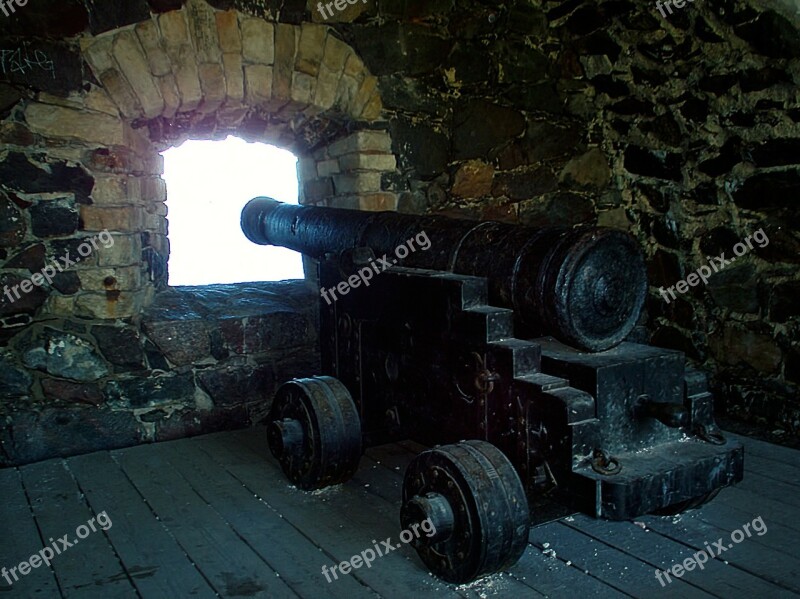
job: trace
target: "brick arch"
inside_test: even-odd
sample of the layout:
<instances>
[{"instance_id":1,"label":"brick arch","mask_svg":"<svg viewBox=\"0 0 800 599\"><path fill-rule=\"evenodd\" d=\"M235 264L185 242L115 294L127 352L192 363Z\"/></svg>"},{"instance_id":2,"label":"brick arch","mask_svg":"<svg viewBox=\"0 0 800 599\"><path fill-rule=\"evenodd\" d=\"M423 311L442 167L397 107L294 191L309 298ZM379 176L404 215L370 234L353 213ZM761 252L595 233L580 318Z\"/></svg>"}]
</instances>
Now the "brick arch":
<instances>
[{"instance_id":1,"label":"brick arch","mask_svg":"<svg viewBox=\"0 0 800 599\"><path fill-rule=\"evenodd\" d=\"M302 202L365 209L397 209L397 195L383 190L383 174L397 169L390 137L381 118L382 105L376 81L359 57L325 25L273 23L235 11L219 11L202 0L190 0L183 8L155 16L148 20L82 40L82 53L96 80L81 97L64 101L46 97L25 106L25 120L32 131L54 141L70 158L82 163L95 181L90 202L80 206L81 232L110 230L116 240L115 251L106 253L93 278L100 282L70 305L51 305L45 310L52 314L75 312L85 317L102 319L134 317L153 302L156 291L165 287L169 244L167 233L166 189L160 152L187 139L223 139L232 133L249 141L269 142L292 151L301 159L298 166Z\"/></svg>"},{"instance_id":2,"label":"brick arch","mask_svg":"<svg viewBox=\"0 0 800 599\"><path fill-rule=\"evenodd\" d=\"M270 22L232 10L219 12L202 0L192 0L181 9L164 13L146 21L97 36L84 43L83 53L94 74L116 105L121 115L136 125L149 121L170 120L180 116L196 124L207 121L211 115L222 126L234 127L254 111L270 114L296 128L323 112L357 121L373 122L380 117L382 106L376 80L352 48L335 36L328 26L310 23L295 25Z\"/></svg>"}]
</instances>

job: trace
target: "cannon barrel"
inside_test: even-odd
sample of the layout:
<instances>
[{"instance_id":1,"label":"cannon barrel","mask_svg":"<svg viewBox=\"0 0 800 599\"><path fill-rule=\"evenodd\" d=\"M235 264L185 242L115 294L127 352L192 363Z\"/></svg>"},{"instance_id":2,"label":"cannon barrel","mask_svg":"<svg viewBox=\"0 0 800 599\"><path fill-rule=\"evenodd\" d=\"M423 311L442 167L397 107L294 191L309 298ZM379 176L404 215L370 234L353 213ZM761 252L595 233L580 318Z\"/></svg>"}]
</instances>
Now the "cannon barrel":
<instances>
[{"instance_id":1,"label":"cannon barrel","mask_svg":"<svg viewBox=\"0 0 800 599\"><path fill-rule=\"evenodd\" d=\"M394 256L395 249L424 231L431 243L429 250L418 249L397 263L409 267L437 270L488 278L490 303L514 309L518 337L551 335L561 341L584 350L601 351L618 345L636 325L646 295L647 283L643 256L635 238L618 230L590 227L530 227L494 222L478 222L439 216L424 216L290 205L268 198L254 198L242 211L242 230L255 244L283 246L315 258L357 247L369 247L378 255Z\"/></svg>"}]
</instances>

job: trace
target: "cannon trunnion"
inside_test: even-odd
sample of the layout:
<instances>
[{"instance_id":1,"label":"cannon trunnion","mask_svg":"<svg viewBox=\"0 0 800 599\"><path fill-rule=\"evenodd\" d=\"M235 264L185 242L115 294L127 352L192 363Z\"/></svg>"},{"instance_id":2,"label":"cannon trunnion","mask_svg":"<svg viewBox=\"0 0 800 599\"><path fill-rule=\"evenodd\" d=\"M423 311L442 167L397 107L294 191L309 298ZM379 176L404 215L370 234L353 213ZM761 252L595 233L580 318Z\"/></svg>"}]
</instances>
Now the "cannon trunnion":
<instances>
[{"instance_id":1,"label":"cannon trunnion","mask_svg":"<svg viewBox=\"0 0 800 599\"><path fill-rule=\"evenodd\" d=\"M440 218L284 206L272 200L256 199L244 210L243 227L250 240L287 246L319 259L320 286L331 290L369 264L374 255L387 254L424 230L431 244L332 301L320 300L323 377L290 381L277 394L269 418L269 445L289 478L301 488L313 489L346 481L356 469L362 446L409 438L434 448L413 459L404 479L401 524L409 530L428 519L437 532L413 541L421 559L432 572L450 582L465 582L513 565L526 548L529 525L576 510L601 518L628 519L646 513L672 514L704 503L722 488L743 479L742 445L724 438L713 420L712 398L703 375L686 369L683 353L622 341L636 321L642 300L643 262L634 242L624 234L597 229L535 230L494 223L480 224Z\"/></svg>"}]
</instances>

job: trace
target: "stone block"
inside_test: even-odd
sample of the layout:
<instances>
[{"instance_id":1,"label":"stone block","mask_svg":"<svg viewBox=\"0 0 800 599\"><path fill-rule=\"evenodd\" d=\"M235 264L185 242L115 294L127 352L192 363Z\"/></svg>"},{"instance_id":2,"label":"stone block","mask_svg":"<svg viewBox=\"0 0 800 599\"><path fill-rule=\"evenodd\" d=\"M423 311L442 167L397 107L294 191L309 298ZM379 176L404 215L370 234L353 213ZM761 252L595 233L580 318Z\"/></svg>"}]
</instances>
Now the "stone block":
<instances>
[{"instance_id":1,"label":"stone block","mask_svg":"<svg viewBox=\"0 0 800 599\"><path fill-rule=\"evenodd\" d=\"M125 232L130 231L135 231L141 227L142 221L141 212L140 208L131 206L125 207L115 207L81 206L81 218L83 225L83 230L90 231L102 231L104 230Z\"/></svg>"},{"instance_id":2,"label":"stone block","mask_svg":"<svg viewBox=\"0 0 800 599\"><path fill-rule=\"evenodd\" d=\"M137 329L130 327L108 326L93 326L91 331L103 356L113 365L125 369L142 369L145 365L145 357L142 345L142 339Z\"/></svg>"},{"instance_id":3,"label":"stone block","mask_svg":"<svg viewBox=\"0 0 800 599\"><path fill-rule=\"evenodd\" d=\"M180 321L167 321L161 322L145 321L144 330L149 338L166 356L171 363L176 366L182 366L202 361L210 356L210 339L203 321L199 320L184 320Z\"/></svg>"},{"instance_id":4,"label":"stone block","mask_svg":"<svg viewBox=\"0 0 800 599\"><path fill-rule=\"evenodd\" d=\"M392 142L388 132L384 131L363 130L354 133L342 139L335 142L329 146L328 151L331 157L338 157L346 154L362 152L392 153Z\"/></svg>"},{"instance_id":5,"label":"stone block","mask_svg":"<svg viewBox=\"0 0 800 599\"><path fill-rule=\"evenodd\" d=\"M164 101L160 94L158 87L151 72L143 50L135 34L131 31L122 31L116 37L113 48L113 54L123 73L137 97L146 117L153 118L160 115L164 108Z\"/></svg>"},{"instance_id":6,"label":"stone block","mask_svg":"<svg viewBox=\"0 0 800 599\"><path fill-rule=\"evenodd\" d=\"M220 107L226 98L226 85L223 68L219 63L208 63L199 65L198 70L203 97L202 111L207 113L215 110Z\"/></svg>"},{"instance_id":7,"label":"stone block","mask_svg":"<svg viewBox=\"0 0 800 599\"><path fill-rule=\"evenodd\" d=\"M339 80L334 106L340 113L348 115L352 113L352 107L359 89L360 83L354 77L344 74Z\"/></svg>"},{"instance_id":8,"label":"stone block","mask_svg":"<svg viewBox=\"0 0 800 599\"><path fill-rule=\"evenodd\" d=\"M119 111L125 118L134 119L140 117L143 111L135 94L129 83L119 71L115 69L111 69L99 75L98 78L101 83L119 109Z\"/></svg>"},{"instance_id":9,"label":"stone block","mask_svg":"<svg viewBox=\"0 0 800 599\"><path fill-rule=\"evenodd\" d=\"M377 91L377 87L378 81L376 77L372 76L366 76L360 86L358 91L351 105L351 115L357 118L363 113Z\"/></svg>"},{"instance_id":10,"label":"stone block","mask_svg":"<svg viewBox=\"0 0 800 599\"><path fill-rule=\"evenodd\" d=\"M324 64L319 68L319 72L315 87L315 91L314 104L321 109L326 110L332 107L335 102L341 73L329 70ZM328 39L332 39L330 35Z\"/></svg>"},{"instance_id":11,"label":"stone block","mask_svg":"<svg viewBox=\"0 0 800 599\"><path fill-rule=\"evenodd\" d=\"M57 379L45 378L41 382L42 388L45 398L53 401L57 401L77 403L83 403L97 406L103 403L104 397L98 385L92 384L84 384L74 383Z\"/></svg>"},{"instance_id":12,"label":"stone block","mask_svg":"<svg viewBox=\"0 0 800 599\"><path fill-rule=\"evenodd\" d=\"M50 137L70 138L78 141L91 143L113 145L125 145L124 126L120 120L110 116L99 113L90 113L59 106L30 103L25 110L25 118L31 130L36 133Z\"/></svg>"},{"instance_id":13,"label":"stone block","mask_svg":"<svg viewBox=\"0 0 800 599\"><path fill-rule=\"evenodd\" d=\"M241 104L244 99L244 78L241 54L225 53L223 56L223 65L226 90L226 105L233 106Z\"/></svg>"},{"instance_id":14,"label":"stone block","mask_svg":"<svg viewBox=\"0 0 800 599\"><path fill-rule=\"evenodd\" d=\"M333 182L331 178L325 178L308 181L303 185L303 191L306 201L311 202L316 202L334 195Z\"/></svg>"},{"instance_id":15,"label":"stone block","mask_svg":"<svg viewBox=\"0 0 800 599\"><path fill-rule=\"evenodd\" d=\"M359 115L353 114L354 117L367 121L375 121L379 119L382 113L383 105L379 94L376 91L372 96Z\"/></svg>"},{"instance_id":16,"label":"stone block","mask_svg":"<svg viewBox=\"0 0 800 599\"><path fill-rule=\"evenodd\" d=\"M355 153L341 156L338 161L340 166L343 171L379 171L383 172L395 170L397 166L396 157L392 154L366 153Z\"/></svg>"},{"instance_id":17,"label":"stone block","mask_svg":"<svg viewBox=\"0 0 800 599\"><path fill-rule=\"evenodd\" d=\"M272 90L273 68L262 64L248 65L244 66L245 97L247 104L251 106L256 106L267 102L272 99Z\"/></svg>"},{"instance_id":18,"label":"stone block","mask_svg":"<svg viewBox=\"0 0 800 599\"><path fill-rule=\"evenodd\" d=\"M452 190L453 195L465 198L479 198L490 194L491 192L493 178L495 170L492 166L484 162L477 160L473 160L465 163L455 172Z\"/></svg>"},{"instance_id":19,"label":"stone block","mask_svg":"<svg viewBox=\"0 0 800 599\"><path fill-rule=\"evenodd\" d=\"M273 87L273 94L276 98L287 100L291 98L292 75L294 68L296 49L296 27L286 24L277 24L275 32L275 65Z\"/></svg>"},{"instance_id":20,"label":"stone block","mask_svg":"<svg viewBox=\"0 0 800 599\"><path fill-rule=\"evenodd\" d=\"M238 15L236 11L232 10L216 13L216 17L217 32L219 37L220 47L223 53L235 53L241 55L242 47L241 33L239 28Z\"/></svg>"},{"instance_id":21,"label":"stone block","mask_svg":"<svg viewBox=\"0 0 800 599\"><path fill-rule=\"evenodd\" d=\"M155 377L139 377L132 379L123 379L111 381L107 386L105 392L107 402L117 407L133 408L137 409L173 405L194 405L195 387L192 374L183 374L181 375L170 375Z\"/></svg>"},{"instance_id":22,"label":"stone block","mask_svg":"<svg viewBox=\"0 0 800 599\"><path fill-rule=\"evenodd\" d=\"M377 192L381 191L381 173L377 172L364 172L355 174L346 174L334 175L333 179L334 183L334 188L336 195L347 194L356 194L370 192Z\"/></svg>"},{"instance_id":23,"label":"stone block","mask_svg":"<svg viewBox=\"0 0 800 599\"><path fill-rule=\"evenodd\" d=\"M86 43L83 49L83 54L95 74L98 75L110 69L117 68L112 53L113 37L101 37Z\"/></svg>"},{"instance_id":24,"label":"stone block","mask_svg":"<svg viewBox=\"0 0 800 599\"><path fill-rule=\"evenodd\" d=\"M82 288L87 291L92 292L121 291L134 291L140 289L142 282L142 270L141 265L137 264L133 266L129 266L113 268L95 268L76 271L80 279ZM105 250L101 248L97 253L101 253Z\"/></svg>"},{"instance_id":25,"label":"stone block","mask_svg":"<svg viewBox=\"0 0 800 599\"><path fill-rule=\"evenodd\" d=\"M109 371L108 367L89 341L81 337L69 333L65 333L48 327L36 336L30 338L20 349L25 365L30 368L46 372L50 375L82 382L89 382L97 380L107 375Z\"/></svg>"},{"instance_id":26,"label":"stone block","mask_svg":"<svg viewBox=\"0 0 800 599\"><path fill-rule=\"evenodd\" d=\"M172 11L159 15L158 23L161 33L161 37L164 43L167 52L173 60L182 46L190 45L190 39L187 25L183 11Z\"/></svg>"},{"instance_id":27,"label":"stone block","mask_svg":"<svg viewBox=\"0 0 800 599\"><path fill-rule=\"evenodd\" d=\"M197 60L198 64L221 63L220 39L218 35L216 15L214 9L202 0L189 0L185 6L191 40L196 51Z\"/></svg>"},{"instance_id":28,"label":"stone block","mask_svg":"<svg viewBox=\"0 0 800 599\"><path fill-rule=\"evenodd\" d=\"M242 42L242 53L243 59L247 62L264 65L270 65L274 64L275 52L274 27L262 19L249 17L245 17L241 22Z\"/></svg>"},{"instance_id":29,"label":"stone block","mask_svg":"<svg viewBox=\"0 0 800 599\"><path fill-rule=\"evenodd\" d=\"M152 74L156 76L164 76L171 73L171 62L162 44L158 26L155 20L147 20L136 25L135 30L137 36L143 48Z\"/></svg>"},{"instance_id":30,"label":"stone block","mask_svg":"<svg viewBox=\"0 0 800 599\"><path fill-rule=\"evenodd\" d=\"M141 235L136 234L132 235L112 235L113 244L108 247L103 246L98 252L98 259L97 263L99 267L116 266L127 266L140 263L142 252Z\"/></svg>"},{"instance_id":31,"label":"stone block","mask_svg":"<svg viewBox=\"0 0 800 599\"><path fill-rule=\"evenodd\" d=\"M295 70L293 74L293 78L291 95L291 99L302 104L312 104L315 94L316 78Z\"/></svg>"},{"instance_id":32,"label":"stone block","mask_svg":"<svg viewBox=\"0 0 800 599\"><path fill-rule=\"evenodd\" d=\"M297 165L298 177L301 182L312 180L317 178L317 162L312 158L299 158Z\"/></svg>"},{"instance_id":33,"label":"stone block","mask_svg":"<svg viewBox=\"0 0 800 599\"><path fill-rule=\"evenodd\" d=\"M331 175L340 173L341 171L339 161L334 159L335 160L326 160L316 163L316 170L319 177L327 177Z\"/></svg>"},{"instance_id":34,"label":"stone block","mask_svg":"<svg viewBox=\"0 0 800 599\"><path fill-rule=\"evenodd\" d=\"M193 49L189 46L183 46L178 53L177 57L174 61L174 76L181 100L180 112L195 110L201 104L202 98L202 89L200 84L198 67L194 59L194 54Z\"/></svg>"},{"instance_id":35,"label":"stone block","mask_svg":"<svg viewBox=\"0 0 800 599\"><path fill-rule=\"evenodd\" d=\"M367 211L397 211L398 198L396 194L387 192L373 193L362 194L358 196L359 204L359 209Z\"/></svg>"},{"instance_id":36,"label":"stone block","mask_svg":"<svg viewBox=\"0 0 800 599\"><path fill-rule=\"evenodd\" d=\"M327 33L327 28L323 26L307 23L303 23L301 27L301 33L294 68L298 71L312 77L317 77L324 52L325 40Z\"/></svg>"},{"instance_id":37,"label":"stone block","mask_svg":"<svg viewBox=\"0 0 800 599\"><path fill-rule=\"evenodd\" d=\"M74 316L82 318L105 319L129 318L140 313L145 297L144 289L134 292L109 291L104 293L83 293L75 299Z\"/></svg>"}]
</instances>

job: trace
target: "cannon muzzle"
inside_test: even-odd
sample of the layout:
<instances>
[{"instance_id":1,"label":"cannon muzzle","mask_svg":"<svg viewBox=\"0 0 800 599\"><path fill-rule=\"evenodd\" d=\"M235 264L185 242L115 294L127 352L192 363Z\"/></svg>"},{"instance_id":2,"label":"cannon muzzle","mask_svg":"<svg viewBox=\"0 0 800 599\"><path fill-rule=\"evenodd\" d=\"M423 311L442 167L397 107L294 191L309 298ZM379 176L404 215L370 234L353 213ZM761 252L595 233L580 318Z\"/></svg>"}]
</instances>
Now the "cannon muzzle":
<instances>
[{"instance_id":1,"label":"cannon muzzle","mask_svg":"<svg viewBox=\"0 0 800 599\"><path fill-rule=\"evenodd\" d=\"M493 222L477 222L438 216L424 216L290 205L268 198L254 198L242 211L242 227L246 236L256 244L282 246L316 258L358 247L369 247L378 255L395 255L394 250L424 231L431 243L428 250L416 250L397 263L407 267L430 269L483 277L489 281L489 302L514 310L518 337L551 335L563 342L584 350L601 351L618 345L630 332L637 322L647 291L646 271L642 253L635 238L618 230L590 227L529 227Z\"/></svg>"}]
</instances>

